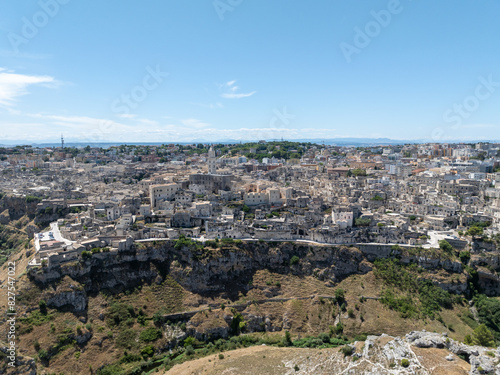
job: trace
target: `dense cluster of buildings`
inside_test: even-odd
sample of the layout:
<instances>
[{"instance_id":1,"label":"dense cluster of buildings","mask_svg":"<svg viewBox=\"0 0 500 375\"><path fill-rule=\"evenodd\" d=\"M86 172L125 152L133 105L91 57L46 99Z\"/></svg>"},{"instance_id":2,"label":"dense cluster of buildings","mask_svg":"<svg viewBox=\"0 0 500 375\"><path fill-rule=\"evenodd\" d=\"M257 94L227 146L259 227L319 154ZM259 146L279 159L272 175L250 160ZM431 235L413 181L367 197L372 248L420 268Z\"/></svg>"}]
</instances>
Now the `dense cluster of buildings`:
<instances>
[{"instance_id":1,"label":"dense cluster of buildings","mask_svg":"<svg viewBox=\"0 0 500 375\"><path fill-rule=\"evenodd\" d=\"M202 240L225 238L253 240L296 240L338 244L373 243L391 243L429 247L436 246L438 233L465 248L470 240L464 233L472 223L487 223L486 234L494 237L500 229L500 145L488 143L470 144L418 144L391 146L353 147L295 143L280 157L280 142L270 143L260 142L258 148L243 150L240 145L209 146L201 145L123 146L101 149L88 147L80 150L23 148L3 149L0 160L0 192L38 200L39 220L56 223L51 226L52 237L36 233L37 258L30 265L51 264L74 260L79 253L97 248L110 250L127 249L136 241L175 239L182 235ZM204 153L191 152L201 146L208 147Z\"/></svg>"}]
</instances>

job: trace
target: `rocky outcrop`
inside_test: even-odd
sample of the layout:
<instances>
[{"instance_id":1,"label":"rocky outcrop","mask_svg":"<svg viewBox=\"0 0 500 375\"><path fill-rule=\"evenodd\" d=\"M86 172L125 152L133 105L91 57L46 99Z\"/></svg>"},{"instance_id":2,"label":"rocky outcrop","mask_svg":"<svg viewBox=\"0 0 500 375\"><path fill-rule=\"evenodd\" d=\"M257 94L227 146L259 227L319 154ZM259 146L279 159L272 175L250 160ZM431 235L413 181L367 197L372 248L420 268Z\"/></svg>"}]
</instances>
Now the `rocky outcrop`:
<instances>
[{"instance_id":1,"label":"rocky outcrop","mask_svg":"<svg viewBox=\"0 0 500 375\"><path fill-rule=\"evenodd\" d=\"M162 349L166 350L170 349L174 347L179 344L188 337L188 334L182 330L177 326L165 325L164 328L164 338L166 339L167 343L165 347Z\"/></svg>"},{"instance_id":2,"label":"rocky outcrop","mask_svg":"<svg viewBox=\"0 0 500 375\"><path fill-rule=\"evenodd\" d=\"M8 210L10 220L17 220L26 215L32 217L37 213L37 206L38 202L37 200L29 202L28 203L25 197L20 197L4 195L0 200L0 212L4 212L4 210Z\"/></svg>"},{"instance_id":3,"label":"rocky outcrop","mask_svg":"<svg viewBox=\"0 0 500 375\"><path fill-rule=\"evenodd\" d=\"M60 309L64 307L70 307L72 311L77 312L85 312L87 304L87 299L84 291L67 291L65 292L57 293L52 297L48 299L47 303L49 307Z\"/></svg>"},{"instance_id":4,"label":"rocky outcrop","mask_svg":"<svg viewBox=\"0 0 500 375\"><path fill-rule=\"evenodd\" d=\"M66 275L84 285L87 292L97 292L104 289L118 291L137 286L145 282L151 282L169 274L185 288L196 293L218 293L222 291L229 293L236 289L240 290L248 288L248 283L255 271L261 269L268 269L274 272L285 274L308 275L315 274L322 279L337 282L352 274L369 272L371 268L361 252L355 248L327 246L298 246L292 243L282 243L274 246L267 243L243 243L238 248L228 247L213 251L209 249L195 250L188 247L176 250L171 242L166 241L156 245L139 248L127 253L114 252L94 254L90 259L82 260L76 264L59 266L31 271L29 275L34 281L44 284L56 282ZM290 261L293 256L298 256L300 261L291 267Z\"/></svg>"},{"instance_id":5,"label":"rocky outcrop","mask_svg":"<svg viewBox=\"0 0 500 375\"><path fill-rule=\"evenodd\" d=\"M500 365L498 365L499 361L500 353L498 349L494 350L479 346L469 346L449 338L446 333L440 334L423 331L418 332L412 332L406 335L406 341L415 346L422 348L447 348L450 352L467 358L471 366L470 374L472 375L490 373L500 374Z\"/></svg>"},{"instance_id":6,"label":"rocky outcrop","mask_svg":"<svg viewBox=\"0 0 500 375\"><path fill-rule=\"evenodd\" d=\"M9 363L12 360L8 357L12 355L11 353L8 346L0 344L0 358L5 356L5 360L0 365L0 373L7 373L11 375L37 375L36 363L34 359L29 357L21 356L18 352L16 353L14 363L13 361L14 366L10 366Z\"/></svg>"},{"instance_id":7,"label":"rocky outcrop","mask_svg":"<svg viewBox=\"0 0 500 375\"><path fill-rule=\"evenodd\" d=\"M78 313L82 313L86 311L88 301L85 290L81 286L71 282L72 280L67 277L57 286L56 291L52 292L48 291L43 294L49 307L60 309L66 309Z\"/></svg>"},{"instance_id":8,"label":"rocky outcrop","mask_svg":"<svg viewBox=\"0 0 500 375\"><path fill-rule=\"evenodd\" d=\"M308 276L312 275L332 285L341 281L352 274L364 274L372 270L373 264L366 258L372 258L374 254L374 247L361 247L363 251L355 247L314 245L291 243L245 242L216 249L191 246L175 247L172 241L139 243L127 252L115 251L94 254L88 259L80 259L78 262L30 270L29 275L32 280L44 285L55 282L67 276L84 286L86 293L97 293L103 290L118 292L147 283L161 283L168 274L189 291L203 295L216 294L231 298L249 290L249 282L256 271L266 269L275 273ZM426 257L404 257L400 260L407 263L414 262L430 270L446 269L449 274L462 272L462 267L460 263L444 259L433 259ZM57 291L58 296L51 297L50 304L55 307L72 304L79 312L84 306L85 294L74 291ZM467 289L467 279L455 280L451 282L449 278L431 279L432 282L451 292L462 293ZM297 262L290 262L295 257L299 258Z\"/></svg>"}]
</instances>

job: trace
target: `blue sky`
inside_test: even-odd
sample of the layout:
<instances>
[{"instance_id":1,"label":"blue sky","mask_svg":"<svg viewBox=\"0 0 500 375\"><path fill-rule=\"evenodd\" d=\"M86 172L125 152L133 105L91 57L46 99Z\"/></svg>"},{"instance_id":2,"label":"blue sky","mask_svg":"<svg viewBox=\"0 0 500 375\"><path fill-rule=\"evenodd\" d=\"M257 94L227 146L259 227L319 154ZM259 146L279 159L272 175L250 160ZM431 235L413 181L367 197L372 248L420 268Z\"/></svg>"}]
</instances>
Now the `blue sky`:
<instances>
[{"instance_id":1,"label":"blue sky","mask_svg":"<svg viewBox=\"0 0 500 375\"><path fill-rule=\"evenodd\" d=\"M36 142L57 140L62 132L68 141L96 142L103 141L141 142L210 141L229 139L280 139L355 137L386 137L394 139L427 139L436 141L482 139L500 140L500 2L492 0L478 2L444 0L440 1L392 0L388 1L318 0L312 2L285 0L106 0L68 0L14 1L0 0L0 141L21 140Z\"/></svg>"}]
</instances>

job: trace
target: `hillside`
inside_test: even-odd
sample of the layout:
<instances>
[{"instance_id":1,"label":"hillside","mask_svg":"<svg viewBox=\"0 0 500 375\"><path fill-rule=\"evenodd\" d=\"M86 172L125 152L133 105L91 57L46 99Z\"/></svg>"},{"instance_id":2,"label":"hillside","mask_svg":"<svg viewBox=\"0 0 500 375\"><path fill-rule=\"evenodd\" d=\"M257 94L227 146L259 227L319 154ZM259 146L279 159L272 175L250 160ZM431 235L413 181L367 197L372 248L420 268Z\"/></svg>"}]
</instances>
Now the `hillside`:
<instances>
[{"instance_id":1,"label":"hillside","mask_svg":"<svg viewBox=\"0 0 500 375\"><path fill-rule=\"evenodd\" d=\"M90 253L76 262L61 266L35 268L26 273L25 267L32 254L22 245L10 257L16 261L17 297L17 324L19 363L16 371L3 367L9 373L25 374L30 368L38 373L77 374L132 374L170 368L175 365L201 357L212 358L221 353L244 347L264 344L275 347L276 361L286 362L295 351L304 350L301 361L310 356L366 339L364 334L402 336L411 331L445 332L451 339L462 341L482 322L493 328L496 320L487 319L488 311L499 303L496 299L481 297L471 309L468 300L481 285L481 277L461 261L457 253L440 250L406 249L382 245L361 247L327 246L272 242L246 242L227 240L202 244L181 238L180 240L139 243L130 250L121 252L100 250ZM279 349L284 343L285 332L290 332L288 344L297 348ZM8 309L4 294L0 300L2 311ZM497 288L490 278L489 293ZM7 271L4 265L0 279L4 280ZM1 328L7 328L5 317Z\"/></svg>"}]
</instances>

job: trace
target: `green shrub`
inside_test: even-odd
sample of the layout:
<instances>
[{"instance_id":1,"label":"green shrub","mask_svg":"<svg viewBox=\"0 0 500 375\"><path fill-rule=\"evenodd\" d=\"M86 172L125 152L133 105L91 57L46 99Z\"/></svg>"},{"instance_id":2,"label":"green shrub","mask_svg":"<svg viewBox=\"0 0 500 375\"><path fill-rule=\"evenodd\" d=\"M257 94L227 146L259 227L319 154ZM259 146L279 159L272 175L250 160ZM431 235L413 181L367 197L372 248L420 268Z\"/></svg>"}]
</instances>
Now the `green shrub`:
<instances>
[{"instance_id":1,"label":"green shrub","mask_svg":"<svg viewBox=\"0 0 500 375\"><path fill-rule=\"evenodd\" d=\"M290 264L291 266L294 265L298 264L300 260L300 258L298 256L294 255L290 260Z\"/></svg>"},{"instance_id":2,"label":"green shrub","mask_svg":"<svg viewBox=\"0 0 500 375\"><path fill-rule=\"evenodd\" d=\"M348 345L347 345L343 347L342 347L340 351L343 355L344 353L344 357L349 356L351 356L354 352L354 348Z\"/></svg>"},{"instance_id":3,"label":"green shrub","mask_svg":"<svg viewBox=\"0 0 500 375\"><path fill-rule=\"evenodd\" d=\"M44 314L40 311L39 310L35 310L30 313L30 315L25 318L19 318L19 321L24 324L30 326L40 326L51 320L55 317L51 314L47 314L49 313Z\"/></svg>"},{"instance_id":4,"label":"green shrub","mask_svg":"<svg viewBox=\"0 0 500 375\"><path fill-rule=\"evenodd\" d=\"M340 288L335 290L335 297L338 303L341 303L345 298L345 290L344 290Z\"/></svg>"},{"instance_id":5,"label":"green shrub","mask_svg":"<svg viewBox=\"0 0 500 375\"><path fill-rule=\"evenodd\" d=\"M85 259L83 260L91 258L92 253L88 251L84 251L86 250L82 251L81 255L82 259Z\"/></svg>"},{"instance_id":6,"label":"green shrub","mask_svg":"<svg viewBox=\"0 0 500 375\"><path fill-rule=\"evenodd\" d=\"M49 354L46 350L42 349L41 348L38 352L38 355L41 360L45 360L49 359Z\"/></svg>"},{"instance_id":7,"label":"green shrub","mask_svg":"<svg viewBox=\"0 0 500 375\"><path fill-rule=\"evenodd\" d=\"M355 220L355 226L360 227L365 227L370 225L371 223L371 219L367 218L358 218L356 219Z\"/></svg>"},{"instance_id":8,"label":"green shrub","mask_svg":"<svg viewBox=\"0 0 500 375\"><path fill-rule=\"evenodd\" d=\"M405 358L401 360L401 366L406 368L409 367L410 363L408 359Z\"/></svg>"},{"instance_id":9,"label":"green shrub","mask_svg":"<svg viewBox=\"0 0 500 375\"><path fill-rule=\"evenodd\" d=\"M47 313L47 305L46 301L42 299L42 300L39 301L39 305L40 311L43 315L46 315Z\"/></svg>"},{"instance_id":10,"label":"green shrub","mask_svg":"<svg viewBox=\"0 0 500 375\"><path fill-rule=\"evenodd\" d=\"M445 252L448 253L453 253L453 249L454 250L452 246L448 241L444 240L441 240L437 243L439 243L439 248Z\"/></svg>"},{"instance_id":11,"label":"green shrub","mask_svg":"<svg viewBox=\"0 0 500 375\"><path fill-rule=\"evenodd\" d=\"M38 203L42 201L42 198L30 195L27 195L25 198L26 203L38 202L36 203Z\"/></svg>"},{"instance_id":12,"label":"green shrub","mask_svg":"<svg viewBox=\"0 0 500 375\"><path fill-rule=\"evenodd\" d=\"M477 295L474 299L476 308L477 308L479 320L480 323L485 325L490 331L492 331L497 341L500 341L500 334L499 330L500 324L500 303L499 299L486 297L485 295Z\"/></svg>"},{"instance_id":13,"label":"green shrub","mask_svg":"<svg viewBox=\"0 0 500 375\"><path fill-rule=\"evenodd\" d=\"M486 326L485 324L481 324L474 330L471 336L473 344L482 346L491 347L495 346L495 342L493 334Z\"/></svg>"},{"instance_id":14,"label":"green shrub","mask_svg":"<svg viewBox=\"0 0 500 375\"><path fill-rule=\"evenodd\" d=\"M283 342L284 346L292 346L293 344L291 339L291 335L289 331L287 329L285 332L285 336Z\"/></svg>"},{"instance_id":15,"label":"green shrub","mask_svg":"<svg viewBox=\"0 0 500 375\"><path fill-rule=\"evenodd\" d=\"M146 342L150 342L154 341L158 339L162 336L162 334L160 330L153 327L150 327L140 333L139 339L142 341Z\"/></svg>"},{"instance_id":16,"label":"green shrub","mask_svg":"<svg viewBox=\"0 0 500 375\"><path fill-rule=\"evenodd\" d=\"M143 348L142 348L140 352L141 352L142 357L146 358L148 357L152 357L154 354L155 350L153 346L151 345L149 345Z\"/></svg>"},{"instance_id":17,"label":"green shrub","mask_svg":"<svg viewBox=\"0 0 500 375\"><path fill-rule=\"evenodd\" d=\"M190 346L194 346L197 340L193 337L192 336L188 336L184 341L184 347Z\"/></svg>"},{"instance_id":18,"label":"green shrub","mask_svg":"<svg viewBox=\"0 0 500 375\"><path fill-rule=\"evenodd\" d=\"M133 307L124 303L120 303L114 302L116 303L112 303L109 309L108 320L108 325L113 326L117 326L121 324L126 323L129 319L134 318L135 315Z\"/></svg>"},{"instance_id":19,"label":"green shrub","mask_svg":"<svg viewBox=\"0 0 500 375\"><path fill-rule=\"evenodd\" d=\"M460 261L464 264L467 264L469 261L471 257L471 255L469 251L461 251L459 254Z\"/></svg>"}]
</instances>

